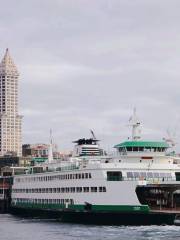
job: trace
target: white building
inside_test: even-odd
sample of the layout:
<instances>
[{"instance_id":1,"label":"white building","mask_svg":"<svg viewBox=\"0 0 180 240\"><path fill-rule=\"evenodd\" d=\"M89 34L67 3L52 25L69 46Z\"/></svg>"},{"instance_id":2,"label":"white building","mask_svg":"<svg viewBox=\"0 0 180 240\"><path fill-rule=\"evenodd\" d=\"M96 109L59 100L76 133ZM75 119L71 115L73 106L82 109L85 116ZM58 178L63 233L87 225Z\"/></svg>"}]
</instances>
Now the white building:
<instances>
[{"instance_id":1,"label":"white building","mask_svg":"<svg viewBox=\"0 0 180 240\"><path fill-rule=\"evenodd\" d=\"M22 116L18 114L18 80L19 74L17 68L14 63L9 53L8 49L6 49L6 52L0 64L0 155L2 156L7 154L11 154L19 156L23 155L22 154L22 143L21 126Z\"/></svg>"}]
</instances>

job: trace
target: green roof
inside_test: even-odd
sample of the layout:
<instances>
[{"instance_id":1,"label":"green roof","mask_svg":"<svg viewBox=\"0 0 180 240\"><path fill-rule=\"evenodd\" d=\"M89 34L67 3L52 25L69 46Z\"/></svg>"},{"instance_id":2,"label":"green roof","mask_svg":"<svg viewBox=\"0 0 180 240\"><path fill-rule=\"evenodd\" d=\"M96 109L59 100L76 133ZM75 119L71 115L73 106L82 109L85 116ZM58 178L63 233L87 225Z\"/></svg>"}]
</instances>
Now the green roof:
<instances>
[{"instance_id":1,"label":"green roof","mask_svg":"<svg viewBox=\"0 0 180 240\"><path fill-rule=\"evenodd\" d=\"M157 147L164 148L168 148L169 146L166 142L162 142L148 141L125 141L127 142L123 142L114 146L115 148L124 147L149 147L153 148Z\"/></svg>"},{"instance_id":2,"label":"green roof","mask_svg":"<svg viewBox=\"0 0 180 240\"><path fill-rule=\"evenodd\" d=\"M33 161L38 162L43 162L47 160L48 158L39 157L36 157L32 158Z\"/></svg>"}]
</instances>

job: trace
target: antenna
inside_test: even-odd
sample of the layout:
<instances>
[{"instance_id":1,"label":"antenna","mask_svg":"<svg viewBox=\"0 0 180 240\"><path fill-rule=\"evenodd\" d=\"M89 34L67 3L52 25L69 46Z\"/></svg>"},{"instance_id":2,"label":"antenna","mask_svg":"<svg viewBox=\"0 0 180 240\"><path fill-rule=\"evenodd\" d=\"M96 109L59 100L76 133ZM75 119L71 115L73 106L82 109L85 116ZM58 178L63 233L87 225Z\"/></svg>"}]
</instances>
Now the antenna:
<instances>
[{"instance_id":1,"label":"antenna","mask_svg":"<svg viewBox=\"0 0 180 240\"><path fill-rule=\"evenodd\" d=\"M97 139L93 131L93 130L90 129L91 135L92 133L93 140L96 140Z\"/></svg>"},{"instance_id":2,"label":"antenna","mask_svg":"<svg viewBox=\"0 0 180 240\"><path fill-rule=\"evenodd\" d=\"M52 144L52 129L50 127L50 144Z\"/></svg>"},{"instance_id":3,"label":"antenna","mask_svg":"<svg viewBox=\"0 0 180 240\"><path fill-rule=\"evenodd\" d=\"M166 131L167 134L167 138L163 138L163 140L164 140L172 147L176 146L177 142L176 141L176 130L173 131L169 128L168 127Z\"/></svg>"},{"instance_id":4,"label":"antenna","mask_svg":"<svg viewBox=\"0 0 180 240\"><path fill-rule=\"evenodd\" d=\"M50 142L48 152L48 163L52 163L53 161L53 153L52 144L53 146L52 141L52 129L50 129Z\"/></svg>"}]
</instances>

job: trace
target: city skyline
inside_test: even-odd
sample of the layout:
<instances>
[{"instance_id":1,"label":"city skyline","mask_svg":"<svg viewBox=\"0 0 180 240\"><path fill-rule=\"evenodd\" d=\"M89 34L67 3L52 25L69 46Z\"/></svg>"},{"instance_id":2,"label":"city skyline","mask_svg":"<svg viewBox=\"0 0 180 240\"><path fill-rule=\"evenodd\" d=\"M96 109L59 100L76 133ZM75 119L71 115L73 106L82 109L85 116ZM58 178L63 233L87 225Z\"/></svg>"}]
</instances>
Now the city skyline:
<instances>
[{"instance_id":1,"label":"city skyline","mask_svg":"<svg viewBox=\"0 0 180 240\"><path fill-rule=\"evenodd\" d=\"M54 142L58 144L60 150L72 148L72 141L78 138L91 136L89 129L93 129L105 148L111 147L132 135L127 125L129 118L132 114L133 108L137 107L137 113L143 124L143 136L147 139L161 139L167 136L166 130L170 128L172 132L177 131L177 147L180 151L180 118L179 97L180 79L179 62L180 56L179 33L179 23L180 18L178 10L179 1L145 1L137 0L134 4L129 1L83 1L77 0L76 4L72 1L41 1L26 3L14 1L9 8L9 3L4 3L0 11L1 15L0 32L2 38L0 56L4 55L4 51L8 46L21 74L20 89L20 112L24 115L23 124L23 143L35 143L42 142L49 143L49 128L53 129Z\"/></svg>"}]
</instances>

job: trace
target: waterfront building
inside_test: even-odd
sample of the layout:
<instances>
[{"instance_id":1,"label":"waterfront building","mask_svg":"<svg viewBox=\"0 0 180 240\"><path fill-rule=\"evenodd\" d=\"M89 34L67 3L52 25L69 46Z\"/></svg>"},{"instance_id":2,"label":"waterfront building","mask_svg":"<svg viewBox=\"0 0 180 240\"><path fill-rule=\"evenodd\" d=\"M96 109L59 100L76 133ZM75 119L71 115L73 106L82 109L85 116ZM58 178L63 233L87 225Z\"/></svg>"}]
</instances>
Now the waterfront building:
<instances>
[{"instance_id":1,"label":"waterfront building","mask_svg":"<svg viewBox=\"0 0 180 240\"><path fill-rule=\"evenodd\" d=\"M36 144L23 144L22 147L22 153L23 157L31 157L32 159L32 163L39 163L48 161L50 146L50 144L38 143ZM57 151L57 145L53 143L52 148L53 159L58 159L62 158L62 156L61 152Z\"/></svg>"},{"instance_id":2,"label":"waterfront building","mask_svg":"<svg viewBox=\"0 0 180 240\"><path fill-rule=\"evenodd\" d=\"M21 126L22 116L18 112L18 83L19 73L16 66L13 61L7 48L5 54L0 64L0 155L2 156L6 155L21 156L22 154L22 141Z\"/></svg>"},{"instance_id":3,"label":"waterfront building","mask_svg":"<svg viewBox=\"0 0 180 240\"><path fill-rule=\"evenodd\" d=\"M22 146L22 150L23 156L27 156L36 157L48 158L48 154L49 144L39 143L37 144L23 144Z\"/></svg>"}]
</instances>

